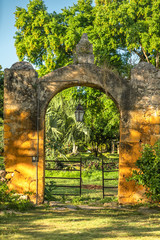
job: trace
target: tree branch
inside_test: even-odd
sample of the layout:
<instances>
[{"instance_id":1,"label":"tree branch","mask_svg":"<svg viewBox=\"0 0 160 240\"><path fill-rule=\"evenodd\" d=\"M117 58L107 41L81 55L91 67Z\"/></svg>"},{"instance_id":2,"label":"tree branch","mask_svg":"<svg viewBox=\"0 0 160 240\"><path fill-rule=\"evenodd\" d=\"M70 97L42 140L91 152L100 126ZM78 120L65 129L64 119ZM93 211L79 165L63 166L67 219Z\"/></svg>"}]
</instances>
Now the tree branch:
<instances>
[{"instance_id":1,"label":"tree branch","mask_svg":"<svg viewBox=\"0 0 160 240\"><path fill-rule=\"evenodd\" d=\"M139 54L134 48L133 52L139 56L141 60L145 60L144 55L143 56L140 52Z\"/></svg>"},{"instance_id":2,"label":"tree branch","mask_svg":"<svg viewBox=\"0 0 160 240\"><path fill-rule=\"evenodd\" d=\"M146 53L144 49L140 43L140 45L144 55L145 56L148 63L150 63L150 62Z\"/></svg>"}]
</instances>

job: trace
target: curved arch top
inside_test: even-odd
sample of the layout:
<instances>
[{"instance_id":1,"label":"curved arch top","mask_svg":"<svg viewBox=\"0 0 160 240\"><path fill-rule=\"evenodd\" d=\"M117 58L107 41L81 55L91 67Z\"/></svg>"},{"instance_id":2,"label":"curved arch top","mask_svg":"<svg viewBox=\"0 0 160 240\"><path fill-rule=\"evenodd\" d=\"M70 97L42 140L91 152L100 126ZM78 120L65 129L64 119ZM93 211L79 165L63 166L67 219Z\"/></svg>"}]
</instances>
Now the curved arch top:
<instances>
[{"instance_id":1,"label":"curved arch top","mask_svg":"<svg viewBox=\"0 0 160 240\"><path fill-rule=\"evenodd\" d=\"M139 158L141 147L141 143L149 143L153 144L160 136L160 90L159 86L160 76L160 71L150 64L146 63L141 63L132 70L131 80L124 80L108 69L98 67L92 63L93 56L91 52L87 63L79 48L79 52L77 58L80 63L76 65L72 65L58 69L39 79L37 73L29 64L23 63L14 64L11 68L5 70L4 91L4 138L5 150L4 148L5 165L8 176L10 189L14 189L22 193L28 191L33 192L33 200L35 200L36 190L36 167L32 160L32 156L37 156L37 145L39 150L38 177L38 196L39 202L43 202L44 196L44 180L45 176L44 172L45 168L44 164L45 160L44 152L44 139L45 135L44 122L45 111L50 100L59 92L69 87L78 86L87 86L99 89L111 97L117 105L119 109L121 117L120 130L120 146L119 169L119 184L118 195L119 203L123 204L136 203L141 198L143 198L144 189L134 184L130 184L126 180L130 175L131 170L135 168L135 161ZM37 140L37 121L40 117L39 143ZM38 115L37 106L38 101L40 105L40 116ZM89 44L89 52L92 47Z\"/></svg>"},{"instance_id":2,"label":"curved arch top","mask_svg":"<svg viewBox=\"0 0 160 240\"><path fill-rule=\"evenodd\" d=\"M48 103L54 96L56 94L64 89L74 86L86 86L96 88L102 91L111 97L116 104L119 109L125 109L126 105L124 98L127 92L128 99L127 102L127 108L130 106L128 105L130 96L129 95L131 86L123 79L118 76L108 69L103 69L93 64L86 64L82 64L74 65L70 65L56 70L39 79L38 86L39 84L40 98L40 104L43 108L44 112L48 104Z\"/></svg>"}]
</instances>

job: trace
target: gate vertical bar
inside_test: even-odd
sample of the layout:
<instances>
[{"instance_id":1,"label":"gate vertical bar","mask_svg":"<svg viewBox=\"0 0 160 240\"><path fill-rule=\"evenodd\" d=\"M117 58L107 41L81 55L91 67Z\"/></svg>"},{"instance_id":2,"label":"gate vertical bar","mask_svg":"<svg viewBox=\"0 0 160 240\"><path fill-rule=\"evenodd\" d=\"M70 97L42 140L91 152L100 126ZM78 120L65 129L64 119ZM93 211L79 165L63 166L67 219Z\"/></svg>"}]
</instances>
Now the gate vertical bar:
<instances>
[{"instance_id":1,"label":"gate vertical bar","mask_svg":"<svg viewBox=\"0 0 160 240\"><path fill-rule=\"evenodd\" d=\"M80 195L81 197L81 193L82 183L82 156L80 159Z\"/></svg>"},{"instance_id":2,"label":"gate vertical bar","mask_svg":"<svg viewBox=\"0 0 160 240\"><path fill-rule=\"evenodd\" d=\"M104 169L103 156L102 157L102 185L103 195L103 199L104 197Z\"/></svg>"}]
</instances>

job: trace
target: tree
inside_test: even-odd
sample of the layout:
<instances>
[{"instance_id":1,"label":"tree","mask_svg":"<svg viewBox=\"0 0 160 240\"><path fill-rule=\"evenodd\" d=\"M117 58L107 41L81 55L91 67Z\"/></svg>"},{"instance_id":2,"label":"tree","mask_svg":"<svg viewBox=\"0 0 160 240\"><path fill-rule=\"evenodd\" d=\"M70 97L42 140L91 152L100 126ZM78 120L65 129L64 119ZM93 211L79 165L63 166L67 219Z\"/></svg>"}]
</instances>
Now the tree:
<instances>
[{"instance_id":1,"label":"tree","mask_svg":"<svg viewBox=\"0 0 160 240\"><path fill-rule=\"evenodd\" d=\"M110 4L110 8L105 7L105 10L99 6L93 7L91 0L79 0L71 7L62 9L62 13L58 14L54 12L50 14L46 12L46 8L42 0L32 0L27 6L27 10L23 8L18 7L15 13L16 21L15 25L17 28L15 39L15 45L19 59L24 60L25 59L34 64L39 68L39 76L43 75L55 69L73 63L73 52L83 33L87 33L90 41L93 45L93 49L95 57L95 61L97 65L103 64L104 61L120 70L122 67L124 72L127 64L128 56L128 52L122 54L118 49L122 47L121 44L122 37L121 39L118 34L119 24L115 20L110 22L110 15L113 16L112 11L118 8L119 4L115 7ZM116 22L116 26L117 27L112 23Z\"/></svg>"},{"instance_id":2,"label":"tree","mask_svg":"<svg viewBox=\"0 0 160 240\"><path fill-rule=\"evenodd\" d=\"M141 0L143 1L133 0L130 1L126 0L123 1L119 0L112 0L114 1L106 0L96 0L96 12L98 25L102 27L102 35L105 31L108 35L108 30L110 29L110 33L115 35L115 40L114 38L113 44L118 44L118 48L125 49L127 54L127 52L131 54L134 53L139 57L140 61L146 61L151 63L159 69L160 45L160 1L154 0ZM107 24L103 24L106 20Z\"/></svg>"},{"instance_id":3,"label":"tree","mask_svg":"<svg viewBox=\"0 0 160 240\"><path fill-rule=\"evenodd\" d=\"M46 72L47 72L48 67L51 71L52 70L54 62L54 56L52 53L53 49L50 49L52 45L48 47L48 42L51 36L48 32L48 28L47 27L48 25L51 21L51 16L47 13L47 9L42 0L33 0L35 1L30 1L28 5L27 6L27 10L23 8L17 7L15 14L16 21L15 24L18 30L16 33L15 42L16 49L19 60L23 60L25 58L30 62L41 68L45 68ZM53 46L54 44L54 37L52 37ZM52 62L53 59L53 64Z\"/></svg>"},{"instance_id":4,"label":"tree","mask_svg":"<svg viewBox=\"0 0 160 240\"><path fill-rule=\"evenodd\" d=\"M120 25L118 19L118 14L120 5L123 4L123 1L117 0L97 0L96 2L96 6L94 9L95 13L94 28L94 35L95 57L97 65L101 65L106 64L110 67L113 67L117 69L120 74L124 77L126 76L128 77L130 73L132 66L130 66L130 61L129 61L131 56L130 52L127 50L125 42L124 34L125 33L120 30Z\"/></svg>"},{"instance_id":5,"label":"tree","mask_svg":"<svg viewBox=\"0 0 160 240\"><path fill-rule=\"evenodd\" d=\"M58 14L55 12L49 14L43 0L30 0L27 9L17 7L15 14L17 31L15 38L15 44L18 56L20 60L25 59L34 64L39 70L39 75L41 76L55 69L73 63L73 52L83 33L87 33L90 41L93 45L93 49L95 57L95 64L102 65L105 63L116 68L123 76L127 75L131 68L129 60L134 52L139 57L140 61L147 61L159 68L160 42L160 0L144 0L140 1L134 0L129 1L127 0L97 0L95 8L90 0L79 0L71 7L62 9L62 12Z\"/></svg>"},{"instance_id":6,"label":"tree","mask_svg":"<svg viewBox=\"0 0 160 240\"><path fill-rule=\"evenodd\" d=\"M142 1L134 0L130 0L132 1L125 0L119 7L117 14L117 18L120 26L119 30L124 36L125 44L128 50L128 51L136 53L139 57L141 61L146 61L151 63L158 68L160 67L159 59L160 55L160 0L140 0Z\"/></svg>"},{"instance_id":7,"label":"tree","mask_svg":"<svg viewBox=\"0 0 160 240\"><path fill-rule=\"evenodd\" d=\"M135 54L139 57L139 61L146 61L151 63L158 68L160 67L159 59L160 55L160 1L154 0L141 0L143 1L133 0L130 1L126 0L123 1L119 0L96 0L96 14L95 23L97 28L96 33L100 27L100 38L102 42L102 49L104 49L104 41L102 41L104 35L106 40L108 41L108 45L118 45L114 49L125 52L121 54L125 57L121 68L123 72L129 70L132 66L125 65L125 62L129 63L129 58ZM113 40L110 35L114 36ZM116 56L115 54L112 56ZM125 70L125 66L127 67Z\"/></svg>"},{"instance_id":8,"label":"tree","mask_svg":"<svg viewBox=\"0 0 160 240\"><path fill-rule=\"evenodd\" d=\"M72 152L75 153L79 144L80 141L87 142L89 137L88 130L83 123L76 122L75 115L75 110L77 103L74 97L76 90L76 88L69 88L71 89L67 89L60 93L55 96L51 101L48 107L46 114L46 145L49 150L50 148L49 154L53 153L60 154L64 153L65 154L72 146Z\"/></svg>"},{"instance_id":9,"label":"tree","mask_svg":"<svg viewBox=\"0 0 160 240\"><path fill-rule=\"evenodd\" d=\"M119 113L117 108L113 101L103 93L98 90L92 88L84 87L82 89L81 87L80 99L82 99L83 105L85 109L85 111L84 122L88 129L90 129L90 142L94 151L96 156L98 155L100 145L106 144L109 140L110 143L112 139L119 139Z\"/></svg>"},{"instance_id":10,"label":"tree","mask_svg":"<svg viewBox=\"0 0 160 240\"><path fill-rule=\"evenodd\" d=\"M54 151L58 154L67 151L72 148L72 152L76 152L77 147L79 147L82 143L88 147L90 144L97 157L100 145L105 144L113 139L119 139L119 114L117 108L111 99L110 99L104 94L98 90L86 87L72 87L74 88L67 89L60 93L55 96L51 101L47 110L46 115L46 139L47 149L50 149L49 154ZM85 110L85 114L83 123L76 122L75 117L75 109L79 102L82 104Z\"/></svg>"},{"instance_id":11,"label":"tree","mask_svg":"<svg viewBox=\"0 0 160 240\"><path fill-rule=\"evenodd\" d=\"M72 52L75 46L79 41L82 34L82 29L86 27L91 24L87 17L92 18L91 12L92 8L91 5L91 1L87 0L88 1L80 0L78 1L78 5L75 5L67 10L66 7L61 14L57 14L56 12L50 13L52 14L47 13L46 8L42 0L33 0L27 5L27 9L17 7L15 14L16 20L15 26L16 26L18 30L15 37L15 45L17 50L17 54L20 60L22 60L25 58L30 62L36 65L40 69L38 74L43 75L57 68L67 65L72 62L73 54ZM88 16L83 16L85 12ZM73 28L70 29L71 24Z\"/></svg>"}]
</instances>

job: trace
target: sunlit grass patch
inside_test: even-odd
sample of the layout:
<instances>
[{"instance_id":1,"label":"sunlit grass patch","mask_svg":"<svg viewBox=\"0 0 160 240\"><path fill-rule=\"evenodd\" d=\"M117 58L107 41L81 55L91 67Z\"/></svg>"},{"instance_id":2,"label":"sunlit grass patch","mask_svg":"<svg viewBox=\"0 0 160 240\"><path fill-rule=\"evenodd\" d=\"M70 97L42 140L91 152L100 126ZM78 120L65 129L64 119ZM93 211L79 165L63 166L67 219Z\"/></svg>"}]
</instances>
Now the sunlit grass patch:
<instances>
[{"instance_id":1,"label":"sunlit grass patch","mask_svg":"<svg viewBox=\"0 0 160 240\"><path fill-rule=\"evenodd\" d=\"M1 232L0 239L38 239L73 240L79 240L86 239L84 240L110 239L121 240L119 239L132 240L137 240L141 239L146 240L157 240L160 236L160 215L158 210L148 210L147 214L139 209L128 208L122 209L117 208L115 209L89 210L83 210L71 211L67 209L63 210L56 210L52 207L48 208L38 207L35 211L31 210L27 213L11 215L0 216L0 230Z\"/></svg>"}]
</instances>

